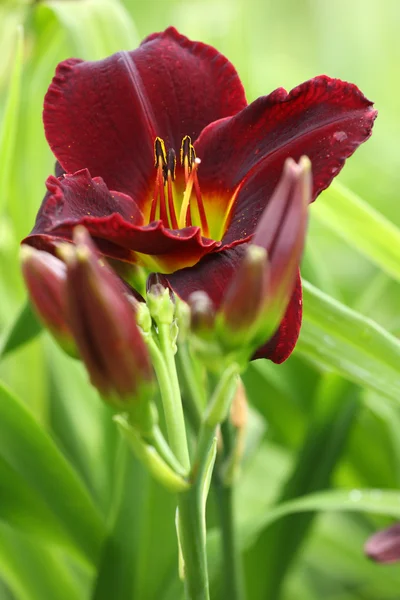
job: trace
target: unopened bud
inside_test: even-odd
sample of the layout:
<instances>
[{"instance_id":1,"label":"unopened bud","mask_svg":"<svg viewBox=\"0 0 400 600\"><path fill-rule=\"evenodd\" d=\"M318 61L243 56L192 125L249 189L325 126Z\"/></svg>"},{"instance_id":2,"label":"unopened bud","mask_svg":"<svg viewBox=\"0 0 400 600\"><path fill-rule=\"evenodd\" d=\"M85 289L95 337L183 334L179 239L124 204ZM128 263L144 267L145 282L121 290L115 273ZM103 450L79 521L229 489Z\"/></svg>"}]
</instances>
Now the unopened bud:
<instances>
[{"instance_id":1,"label":"unopened bud","mask_svg":"<svg viewBox=\"0 0 400 600\"><path fill-rule=\"evenodd\" d=\"M400 523L396 523L387 529L377 532L367 540L364 550L366 555L371 559L379 563L390 564L400 561Z\"/></svg>"},{"instance_id":2,"label":"unopened bud","mask_svg":"<svg viewBox=\"0 0 400 600\"><path fill-rule=\"evenodd\" d=\"M43 324L47 327L63 349L72 355L76 357L76 348L72 334L66 318L65 303L66 266L61 260L46 252L40 251L28 245L22 245L21 252L22 273L28 290L30 299L35 310Z\"/></svg>"},{"instance_id":3,"label":"unopened bud","mask_svg":"<svg viewBox=\"0 0 400 600\"><path fill-rule=\"evenodd\" d=\"M252 327L257 321L264 304L267 293L268 279L268 262L266 249L258 246L249 245L236 273L231 281L219 311L218 320L218 326L224 343L231 345L241 344L251 337L253 332Z\"/></svg>"},{"instance_id":4,"label":"unopened bud","mask_svg":"<svg viewBox=\"0 0 400 600\"><path fill-rule=\"evenodd\" d=\"M168 283L165 277L156 273L154 273L149 276L147 283L147 305L151 315L157 324L163 324L168 325L172 323L174 318L175 310L174 296L170 290Z\"/></svg>"},{"instance_id":5,"label":"unopened bud","mask_svg":"<svg viewBox=\"0 0 400 600\"><path fill-rule=\"evenodd\" d=\"M260 325L260 338L263 342L275 332L285 312L293 292L303 251L308 217L308 206L311 200L312 185L311 168L311 161L304 155L297 164L290 158L286 160L281 178L264 212L256 229L252 243L265 249L268 253L269 271L268 291L263 308L262 321Z\"/></svg>"},{"instance_id":6,"label":"unopened bud","mask_svg":"<svg viewBox=\"0 0 400 600\"><path fill-rule=\"evenodd\" d=\"M209 334L213 332L215 319L215 308L213 302L206 292L199 290L189 295L188 302L190 310L190 329L195 333L201 337L208 337Z\"/></svg>"},{"instance_id":7,"label":"unopened bud","mask_svg":"<svg viewBox=\"0 0 400 600\"><path fill-rule=\"evenodd\" d=\"M66 304L70 325L82 358L88 370L92 384L97 388L105 399L119 408L137 404L143 399L147 399L152 391L153 374L147 348L137 325L134 305L126 298L126 287L98 254L88 233L83 227L76 227L73 237L76 246L70 246L64 254L67 265Z\"/></svg>"}]
</instances>

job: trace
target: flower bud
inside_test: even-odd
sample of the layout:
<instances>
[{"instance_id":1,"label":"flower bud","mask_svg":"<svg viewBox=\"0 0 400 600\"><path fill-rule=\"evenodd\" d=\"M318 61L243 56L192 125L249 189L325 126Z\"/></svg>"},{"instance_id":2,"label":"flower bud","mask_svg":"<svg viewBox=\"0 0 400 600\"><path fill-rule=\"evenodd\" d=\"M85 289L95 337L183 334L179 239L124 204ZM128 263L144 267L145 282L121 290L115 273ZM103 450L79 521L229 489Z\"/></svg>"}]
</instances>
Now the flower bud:
<instances>
[{"instance_id":1,"label":"flower bud","mask_svg":"<svg viewBox=\"0 0 400 600\"><path fill-rule=\"evenodd\" d=\"M222 327L229 332L228 338L231 344L241 343L251 332L251 327L257 319L263 307L267 291L268 279L268 260L266 250L259 246L249 245L243 258L228 288L219 312L219 320Z\"/></svg>"},{"instance_id":2,"label":"flower bud","mask_svg":"<svg viewBox=\"0 0 400 600\"><path fill-rule=\"evenodd\" d=\"M215 308L212 301L206 292L199 290L189 295L188 302L190 310L190 329L195 333L201 337L208 336L209 333L213 334L215 318Z\"/></svg>"},{"instance_id":3,"label":"flower bud","mask_svg":"<svg viewBox=\"0 0 400 600\"><path fill-rule=\"evenodd\" d=\"M161 324L170 325L174 319L175 311L175 300L168 283L165 277L157 273L153 273L148 277L147 284L147 305L151 315L157 324Z\"/></svg>"},{"instance_id":4,"label":"flower bud","mask_svg":"<svg viewBox=\"0 0 400 600\"><path fill-rule=\"evenodd\" d=\"M66 246L62 253L67 264L66 305L69 322L82 358L88 370L92 384L97 388L105 399L119 408L138 403L142 399L148 397L152 387L153 373L146 345L136 323L135 303L130 302L126 295L127 291L123 283L99 256L87 231L82 227L78 227L74 230L73 239L76 246Z\"/></svg>"},{"instance_id":5,"label":"flower bud","mask_svg":"<svg viewBox=\"0 0 400 600\"><path fill-rule=\"evenodd\" d=\"M311 164L308 158L302 157L298 165L291 159L286 160L281 178L260 220L251 243L247 248L244 257L230 283L218 316L218 325L219 335L224 345L234 347L241 347L245 344L257 345L272 336L281 321L293 291L304 244L307 221L307 210L311 197Z\"/></svg>"},{"instance_id":6,"label":"flower bud","mask_svg":"<svg viewBox=\"0 0 400 600\"><path fill-rule=\"evenodd\" d=\"M364 549L367 556L373 560L380 563L389 564L400 561L400 523L396 523L387 529L380 531L371 536L367 541Z\"/></svg>"},{"instance_id":7,"label":"flower bud","mask_svg":"<svg viewBox=\"0 0 400 600\"><path fill-rule=\"evenodd\" d=\"M303 251L308 219L308 207L311 201L312 186L311 163L307 157L303 156L297 165L291 158L286 160L281 178L264 212L256 229L252 244L265 248L268 254L269 274L268 287L261 316L262 322L260 328L260 340L264 341L274 333L284 314L293 292Z\"/></svg>"},{"instance_id":8,"label":"flower bud","mask_svg":"<svg viewBox=\"0 0 400 600\"><path fill-rule=\"evenodd\" d=\"M49 253L37 250L30 246L24 244L21 248L21 269L29 294L33 306L40 319L49 330L64 350L76 357L76 348L72 334L66 318L65 305L66 265L60 260Z\"/></svg>"}]
</instances>

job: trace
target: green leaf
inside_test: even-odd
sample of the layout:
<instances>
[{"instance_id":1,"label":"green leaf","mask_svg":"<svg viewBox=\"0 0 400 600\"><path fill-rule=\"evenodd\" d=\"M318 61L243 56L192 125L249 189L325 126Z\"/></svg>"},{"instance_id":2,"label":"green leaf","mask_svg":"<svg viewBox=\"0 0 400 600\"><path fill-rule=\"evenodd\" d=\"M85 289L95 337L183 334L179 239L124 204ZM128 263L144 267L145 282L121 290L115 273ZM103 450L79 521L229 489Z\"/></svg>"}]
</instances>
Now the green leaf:
<instances>
[{"instance_id":1,"label":"green leaf","mask_svg":"<svg viewBox=\"0 0 400 600\"><path fill-rule=\"evenodd\" d=\"M400 341L373 321L350 309L322 292L307 282L303 280L303 323L299 341L296 349L299 353L308 358L324 369L333 370L355 383L369 388L397 401L400 397Z\"/></svg>"},{"instance_id":2,"label":"green leaf","mask_svg":"<svg viewBox=\"0 0 400 600\"><path fill-rule=\"evenodd\" d=\"M310 512L335 511L362 512L389 516L400 520L400 492L396 490L364 489L340 490L332 490L314 493L295 500L292 500L275 507L265 507L263 513L257 512L252 519L240 520L238 524L239 543L242 551L248 549L254 542L260 531L267 528L280 519L289 515ZM207 551L210 577L213 578L219 575L221 566L220 545L220 532L215 528L208 532L207 539ZM237 513L239 517L242 510L246 510L246 506L240 502L237 507Z\"/></svg>"},{"instance_id":3,"label":"green leaf","mask_svg":"<svg viewBox=\"0 0 400 600\"><path fill-rule=\"evenodd\" d=\"M316 395L316 408L309 418L309 429L300 450L296 454L292 471L281 490L275 504L279 505L287 501L328 487L335 468L345 450L349 435L358 413L359 401L359 388L333 374L328 374L322 379L320 388ZM276 598L280 597L280 590L286 575L311 527L315 514L309 513L304 515L288 516L266 530L260 531L256 542L246 557L247 572L249 577L249 590L254 599L267 597Z\"/></svg>"},{"instance_id":4,"label":"green leaf","mask_svg":"<svg viewBox=\"0 0 400 600\"><path fill-rule=\"evenodd\" d=\"M0 215L3 213L4 207L8 200L10 192L10 175L15 146L20 98L20 93L23 62L23 32L22 27L18 27L16 31L16 46L13 71L11 77L6 105L1 125L0 136L0 187L1 191L0 200Z\"/></svg>"},{"instance_id":5,"label":"green leaf","mask_svg":"<svg viewBox=\"0 0 400 600\"><path fill-rule=\"evenodd\" d=\"M79 581L67 566L63 556L52 548L46 547L36 540L31 539L1 524L0 529L0 570L2 578L13 592L13 598L20 600L80 600L87 597L87 591L90 580L87 573L80 573Z\"/></svg>"},{"instance_id":6,"label":"green leaf","mask_svg":"<svg viewBox=\"0 0 400 600\"><path fill-rule=\"evenodd\" d=\"M304 597L308 600L347 598L351 600L384 600L396 600L395 590L400 589L400 570L388 565L376 564L369 560L361 550L366 540L371 533L371 526L367 520L360 517L356 519L349 513L341 512L329 513L320 516L318 523L295 569L298 575L302 576L306 572L313 574L314 585L310 582L314 590L314 595L310 594ZM293 594L290 598L297 598L295 585L299 578L290 576L288 582L293 588ZM348 596L331 595L335 589L343 592L353 590Z\"/></svg>"},{"instance_id":7,"label":"green leaf","mask_svg":"<svg viewBox=\"0 0 400 600\"><path fill-rule=\"evenodd\" d=\"M0 359L35 338L41 332L43 328L32 309L30 302L26 301L22 306L17 316L8 331L6 331L2 338L0 346Z\"/></svg>"},{"instance_id":8,"label":"green leaf","mask_svg":"<svg viewBox=\"0 0 400 600\"><path fill-rule=\"evenodd\" d=\"M138 44L138 37L132 19L118 0L69 0L66 4L65 0L51 0L39 4L37 8L38 15L47 18L49 10L68 34L75 48L75 52L79 57L92 60L100 59L120 50L129 50L135 48Z\"/></svg>"},{"instance_id":9,"label":"green leaf","mask_svg":"<svg viewBox=\"0 0 400 600\"><path fill-rule=\"evenodd\" d=\"M400 519L400 492L396 490L366 489L340 490L335 489L312 494L284 503L279 506L273 508L265 514L261 524L263 528L268 526L277 520L287 515L312 511L339 511L364 512L388 516L398 519ZM245 537L250 536L250 532L246 532ZM259 530L259 523L256 528Z\"/></svg>"},{"instance_id":10,"label":"green leaf","mask_svg":"<svg viewBox=\"0 0 400 600\"><path fill-rule=\"evenodd\" d=\"M99 508L104 515L108 514L113 491L115 472L115 456L119 438L118 430L112 420L113 412L111 408L100 400L97 390L90 384L87 372L81 361L75 360L65 354L51 336L45 336L45 344L48 368L50 375L50 423L54 434L76 470L82 478Z\"/></svg>"},{"instance_id":11,"label":"green leaf","mask_svg":"<svg viewBox=\"0 0 400 600\"><path fill-rule=\"evenodd\" d=\"M318 220L341 237L352 247L356 249L380 268L396 280L400 281L400 229L355 194L338 182L334 182L311 209L312 218Z\"/></svg>"},{"instance_id":12,"label":"green leaf","mask_svg":"<svg viewBox=\"0 0 400 600\"><path fill-rule=\"evenodd\" d=\"M63 545L71 548L71 539L68 532L63 525L57 518L38 492L29 485L24 477L10 466L4 459L0 456L0 520L9 525L27 534L36 536L44 542Z\"/></svg>"},{"instance_id":13,"label":"green leaf","mask_svg":"<svg viewBox=\"0 0 400 600\"><path fill-rule=\"evenodd\" d=\"M97 559L103 535L103 526L97 511L79 478L48 435L38 424L28 410L5 388L0 383L0 456L40 497L49 509L69 533L75 544L76 551L92 563ZM29 503L25 508L29 512Z\"/></svg>"}]
</instances>

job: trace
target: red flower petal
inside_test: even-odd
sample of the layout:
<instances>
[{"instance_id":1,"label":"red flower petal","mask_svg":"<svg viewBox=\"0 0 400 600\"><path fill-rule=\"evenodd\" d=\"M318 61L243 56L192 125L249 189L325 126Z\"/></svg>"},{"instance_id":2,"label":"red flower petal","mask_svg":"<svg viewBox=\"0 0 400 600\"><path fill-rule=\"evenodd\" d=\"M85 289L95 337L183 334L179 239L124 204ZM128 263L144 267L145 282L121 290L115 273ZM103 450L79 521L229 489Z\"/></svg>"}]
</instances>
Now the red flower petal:
<instances>
[{"instance_id":1,"label":"red flower petal","mask_svg":"<svg viewBox=\"0 0 400 600\"><path fill-rule=\"evenodd\" d=\"M284 362L290 355L294 349L298 339L300 331L302 319L302 290L300 274L299 272L295 288L283 319L278 329L272 338L265 344L257 350L252 359L267 358L278 364Z\"/></svg>"},{"instance_id":2,"label":"red flower petal","mask_svg":"<svg viewBox=\"0 0 400 600\"><path fill-rule=\"evenodd\" d=\"M48 192L43 202L33 232L23 240L39 249L53 252L56 245L62 240L71 241L73 229L79 224L84 225L95 240L100 250L108 257L130 262L142 262L154 270L168 273L197 263L204 255L219 248L220 242L203 238L198 227L189 227L176 231L165 228L161 221L154 222L146 226L142 225L142 215L133 200L124 194L109 191L101 178L91 178L89 172L85 169L74 174L57 178L51 175L47 181Z\"/></svg>"},{"instance_id":3,"label":"red flower petal","mask_svg":"<svg viewBox=\"0 0 400 600\"><path fill-rule=\"evenodd\" d=\"M131 195L141 206L148 194L149 183L153 181L153 146L156 135L162 137L168 146L173 146L178 152L183 137L188 134L195 140L204 127L214 120L234 114L246 106L243 87L234 68L228 60L213 48L202 43L189 41L172 27L164 32L152 35L135 51L119 53L98 62L85 62L73 59L60 63L46 96L44 106L44 120L46 135L50 146L63 168L70 173L86 167L95 175L102 176L110 189L115 189Z\"/></svg>"},{"instance_id":4,"label":"red flower petal","mask_svg":"<svg viewBox=\"0 0 400 600\"><path fill-rule=\"evenodd\" d=\"M247 244L245 243L206 257L194 267L186 268L168 275L168 280L172 288L182 299L187 300L191 293L200 290L206 292L213 302L215 307L219 307L230 282L243 256ZM289 357L295 346L299 335L302 316L302 292L300 274L299 274L293 294L281 324L272 338L256 352L253 358L267 358L276 363L281 363Z\"/></svg>"},{"instance_id":5,"label":"red flower petal","mask_svg":"<svg viewBox=\"0 0 400 600\"><path fill-rule=\"evenodd\" d=\"M224 119L210 125L204 130L195 144L196 152L202 161L199 171L199 181L203 192L217 194L219 190L226 195L226 189L234 190L239 183L241 187L236 199L231 222L224 244L242 238L252 233L279 179L285 159L290 156L298 161L301 155L306 155L311 159L313 175L313 199L328 186L341 169L345 161L370 135L376 112L356 86L336 79L321 76L299 85L288 94L281 88L266 96L258 99L234 117Z\"/></svg>"},{"instance_id":6,"label":"red flower petal","mask_svg":"<svg viewBox=\"0 0 400 600\"><path fill-rule=\"evenodd\" d=\"M64 175L57 177L50 175L45 183L48 191L39 210L34 228L31 235L44 233L61 224L65 221L72 223L79 223L85 216L101 217L118 213L126 220L138 224L142 224L143 216L134 201L127 195L117 192L110 192L101 177L92 178L88 170L84 169L71 175Z\"/></svg>"}]
</instances>

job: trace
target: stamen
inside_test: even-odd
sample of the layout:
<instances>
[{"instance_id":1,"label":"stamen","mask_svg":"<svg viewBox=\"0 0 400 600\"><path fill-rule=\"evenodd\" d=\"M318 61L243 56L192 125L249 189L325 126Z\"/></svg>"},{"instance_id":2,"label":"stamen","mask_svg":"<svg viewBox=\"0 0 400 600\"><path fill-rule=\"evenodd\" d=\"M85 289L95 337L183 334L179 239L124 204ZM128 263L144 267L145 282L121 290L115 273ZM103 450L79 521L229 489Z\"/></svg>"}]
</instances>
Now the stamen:
<instances>
[{"instance_id":1,"label":"stamen","mask_svg":"<svg viewBox=\"0 0 400 600\"><path fill-rule=\"evenodd\" d=\"M200 163L200 159L196 158L193 164L184 193L179 218L179 228L184 228L185 226L187 213L190 212L190 208L189 204L197 169Z\"/></svg>"},{"instance_id":2,"label":"stamen","mask_svg":"<svg viewBox=\"0 0 400 600\"><path fill-rule=\"evenodd\" d=\"M154 144L154 149L155 163L154 165L156 168L159 167L161 160L162 165L165 165L167 161L166 158L166 153L164 141L160 138L156 137Z\"/></svg>"},{"instance_id":3,"label":"stamen","mask_svg":"<svg viewBox=\"0 0 400 600\"><path fill-rule=\"evenodd\" d=\"M158 196L160 197L160 219L166 227L169 227L168 217L166 208L164 187L165 183L165 176L164 171L167 163L165 146L164 142L160 137L156 137L154 144L155 167L157 168L155 191L152 204L150 218L150 222L155 219Z\"/></svg>"},{"instance_id":4,"label":"stamen","mask_svg":"<svg viewBox=\"0 0 400 600\"><path fill-rule=\"evenodd\" d=\"M168 205L170 222L172 229L178 229L178 224L176 216L174 203L173 198L173 188L172 183L175 179L176 160L176 156L175 151L171 148L168 152L167 167L166 165L167 175L168 201Z\"/></svg>"},{"instance_id":5,"label":"stamen","mask_svg":"<svg viewBox=\"0 0 400 600\"><path fill-rule=\"evenodd\" d=\"M168 155L166 167L167 173L169 172L171 173L171 177L173 181L175 180L176 160L176 154L173 148L172 148L168 150Z\"/></svg>"},{"instance_id":6,"label":"stamen","mask_svg":"<svg viewBox=\"0 0 400 600\"><path fill-rule=\"evenodd\" d=\"M193 163L196 157L194 148L192 144L190 136L186 135L182 141L180 153L180 160L181 164L184 168L185 185L188 185L189 176Z\"/></svg>"}]
</instances>

